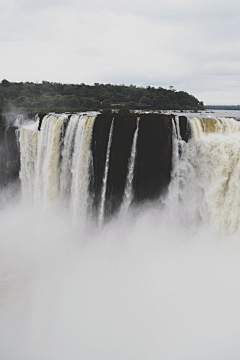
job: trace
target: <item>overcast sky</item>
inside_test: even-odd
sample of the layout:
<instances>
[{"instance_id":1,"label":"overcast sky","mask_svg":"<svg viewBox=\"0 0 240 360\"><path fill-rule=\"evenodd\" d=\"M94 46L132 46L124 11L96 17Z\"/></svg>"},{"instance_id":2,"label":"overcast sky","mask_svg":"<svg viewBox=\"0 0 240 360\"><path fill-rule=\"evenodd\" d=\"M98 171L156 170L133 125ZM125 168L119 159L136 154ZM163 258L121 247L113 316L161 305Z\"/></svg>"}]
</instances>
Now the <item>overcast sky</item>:
<instances>
[{"instance_id":1,"label":"overcast sky","mask_svg":"<svg viewBox=\"0 0 240 360\"><path fill-rule=\"evenodd\" d=\"M171 85L177 90L184 90L194 95L206 104L240 104L240 0L234 0L86 0L0 0L0 79L7 79L11 81L40 81L45 80L57 82L94 84L92 83L132 84L140 86L161 86L167 88Z\"/></svg>"}]
</instances>

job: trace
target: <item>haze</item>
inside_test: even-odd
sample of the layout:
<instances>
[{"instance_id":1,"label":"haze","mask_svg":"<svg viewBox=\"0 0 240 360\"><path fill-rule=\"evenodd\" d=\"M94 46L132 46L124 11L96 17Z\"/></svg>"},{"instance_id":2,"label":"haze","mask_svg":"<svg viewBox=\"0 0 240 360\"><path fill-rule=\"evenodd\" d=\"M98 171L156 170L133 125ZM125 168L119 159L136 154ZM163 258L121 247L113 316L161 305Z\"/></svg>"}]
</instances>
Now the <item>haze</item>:
<instances>
[{"instance_id":1,"label":"haze","mask_svg":"<svg viewBox=\"0 0 240 360\"><path fill-rule=\"evenodd\" d=\"M17 360L64 360L69 359L102 360L106 359L127 360L137 359L192 360L237 360L239 356L240 317L239 312L240 291L239 282L239 236L221 240L212 234L206 226L194 234L181 227L178 222L170 223L157 207L138 212L138 217L129 214L127 219L114 220L100 233L81 231L73 232L67 214L60 212L42 213L26 206L20 205L0 211L1 239L0 269L1 273L0 340L1 358Z\"/></svg>"}]
</instances>

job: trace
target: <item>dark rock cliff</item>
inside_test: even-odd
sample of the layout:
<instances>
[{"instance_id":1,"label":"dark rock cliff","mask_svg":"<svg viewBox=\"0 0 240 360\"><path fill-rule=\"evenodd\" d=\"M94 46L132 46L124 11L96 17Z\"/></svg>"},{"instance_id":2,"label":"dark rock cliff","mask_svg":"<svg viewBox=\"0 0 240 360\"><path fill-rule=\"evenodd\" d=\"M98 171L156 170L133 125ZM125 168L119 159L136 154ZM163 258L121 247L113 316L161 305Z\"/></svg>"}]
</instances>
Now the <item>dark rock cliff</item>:
<instances>
[{"instance_id":1,"label":"dark rock cliff","mask_svg":"<svg viewBox=\"0 0 240 360\"><path fill-rule=\"evenodd\" d=\"M114 122L113 135L110 155L105 208L106 215L114 214L118 210L123 198L128 169L128 163L131 152L134 134L137 124L137 117L140 117L136 160L133 183L134 195L134 202L157 199L166 188L170 180L172 149L172 116L159 114L129 114L123 117L119 114L102 114L97 117L94 127L92 141L93 167L90 188L93 195L93 207L97 213L100 204L102 184L106 159L106 154L110 128L114 116Z\"/></svg>"},{"instance_id":2,"label":"dark rock cliff","mask_svg":"<svg viewBox=\"0 0 240 360\"><path fill-rule=\"evenodd\" d=\"M17 141L17 136L16 134L17 128L12 126L7 126L0 123L0 187L3 187L10 183L19 179L20 163L20 158L19 149Z\"/></svg>"}]
</instances>

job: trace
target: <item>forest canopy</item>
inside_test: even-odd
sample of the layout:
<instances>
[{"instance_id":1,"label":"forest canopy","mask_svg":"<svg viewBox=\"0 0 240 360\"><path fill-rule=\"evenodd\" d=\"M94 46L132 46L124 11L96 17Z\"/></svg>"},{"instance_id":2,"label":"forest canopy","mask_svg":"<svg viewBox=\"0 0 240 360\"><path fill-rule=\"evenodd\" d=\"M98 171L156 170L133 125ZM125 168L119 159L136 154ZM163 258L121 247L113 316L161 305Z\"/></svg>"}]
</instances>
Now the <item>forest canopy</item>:
<instances>
[{"instance_id":1,"label":"forest canopy","mask_svg":"<svg viewBox=\"0 0 240 360\"><path fill-rule=\"evenodd\" d=\"M0 108L1 112L11 111L15 108L20 112L30 113L49 112L73 112L104 109L109 108L148 109L149 110L204 110L203 102L201 102L193 96L183 91L176 91L171 85L168 90L161 87L156 88L151 86L143 87L121 85L103 84L95 83L94 85L78 84L66 84L44 81L40 83L26 82L10 82L5 79L0 82Z\"/></svg>"}]
</instances>

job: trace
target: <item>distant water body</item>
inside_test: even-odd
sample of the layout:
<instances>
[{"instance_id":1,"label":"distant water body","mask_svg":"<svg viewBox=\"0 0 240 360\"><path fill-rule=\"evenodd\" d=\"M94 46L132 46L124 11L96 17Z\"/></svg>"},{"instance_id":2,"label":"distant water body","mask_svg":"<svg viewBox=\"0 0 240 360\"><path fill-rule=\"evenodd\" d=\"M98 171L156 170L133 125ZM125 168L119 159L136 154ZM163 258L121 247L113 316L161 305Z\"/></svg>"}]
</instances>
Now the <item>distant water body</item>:
<instances>
[{"instance_id":1,"label":"distant water body","mask_svg":"<svg viewBox=\"0 0 240 360\"><path fill-rule=\"evenodd\" d=\"M162 111L164 110L160 111L167 114L174 114L179 116L194 117L210 117L208 118L217 117L231 117L237 119L235 120L240 120L240 110L217 110L207 109L207 110L195 112L193 111L178 111L172 110ZM144 111L143 111L144 113L146 112ZM150 110L149 113L151 112Z\"/></svg>"},{"instance_id":2,"label":"distant water body","mask_svg":"<svg viewBox=\"0 0 240 360\"><path fill-rule=\"evenodd\" d=\"M178 112L172 111L172 113L179 115L189 116L194 117L199 117L197 116L204 117L232 117L236 119L236 120L240 120L240 110L214 110L208 109L204 111L200 111L196 113L192 112Z\"/></svg>"}]
</instances>

